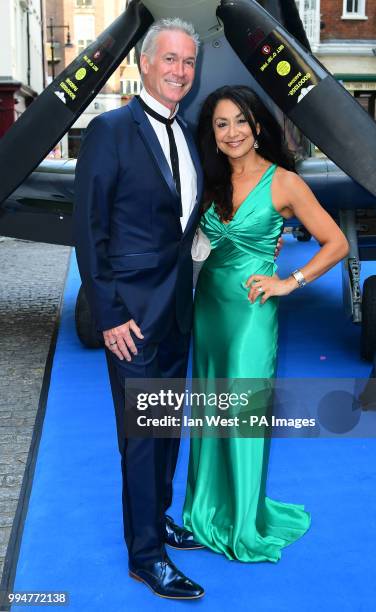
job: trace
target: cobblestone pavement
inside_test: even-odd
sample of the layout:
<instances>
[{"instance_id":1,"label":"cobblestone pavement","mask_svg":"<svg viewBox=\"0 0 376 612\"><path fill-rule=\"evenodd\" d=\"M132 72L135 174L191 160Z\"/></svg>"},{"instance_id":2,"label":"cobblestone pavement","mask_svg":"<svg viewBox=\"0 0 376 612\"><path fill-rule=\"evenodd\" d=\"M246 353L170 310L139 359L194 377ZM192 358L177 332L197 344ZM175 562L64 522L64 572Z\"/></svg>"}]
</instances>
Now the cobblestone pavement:
<instances>
[{"instance_id":1,"label":"cobblestone pavement","mask_svg":"<svg viewBox=\"0 0 376 612\"><path fill-rule=\"evenodd\" d=\"M45 365L58 312L70 253L70 247L42 244L4 238L0 238L0 580L3 570L4 560L19 496L39 401Z\"/></svg>"}]
</instances>

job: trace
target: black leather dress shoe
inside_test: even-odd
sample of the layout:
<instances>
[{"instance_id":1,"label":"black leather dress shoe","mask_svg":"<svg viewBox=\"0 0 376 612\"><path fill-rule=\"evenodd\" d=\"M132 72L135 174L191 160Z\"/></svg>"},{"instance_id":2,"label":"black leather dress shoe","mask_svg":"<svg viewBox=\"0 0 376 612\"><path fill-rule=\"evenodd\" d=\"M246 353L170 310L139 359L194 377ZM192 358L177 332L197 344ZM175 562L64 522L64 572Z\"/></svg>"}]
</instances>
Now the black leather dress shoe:
<instances>
[{"instance_id":1,"label":"black leather dress shoe","mask_svg":"<svg viewBox=\"0 0 376 612\"><path fill-rule=\"evenodd\" d=\"M181 599L188 600L201 598L204 594L204 589L200 586L188 578L180 571L176 567L167 556L163 561L154 562L144 567L140 568L134 567L130 564L129 569L129 575L136 580L141 582L148 586L155 594L161 597L171 599Z\"/></svg>"},{"instance_id":2,"label":"black leather dress shoe","mask_svg":"<svg viewBox=\"0 0 376 612\"><path fill-rule=\"evenodd\" d=\"M203 545L195 541L192 533L186 529L175 524L171 516L166 515L166 520L165 543L171 547L183 550L188 550L201 549L205 547Z\"/></svg>"}]
</instances>

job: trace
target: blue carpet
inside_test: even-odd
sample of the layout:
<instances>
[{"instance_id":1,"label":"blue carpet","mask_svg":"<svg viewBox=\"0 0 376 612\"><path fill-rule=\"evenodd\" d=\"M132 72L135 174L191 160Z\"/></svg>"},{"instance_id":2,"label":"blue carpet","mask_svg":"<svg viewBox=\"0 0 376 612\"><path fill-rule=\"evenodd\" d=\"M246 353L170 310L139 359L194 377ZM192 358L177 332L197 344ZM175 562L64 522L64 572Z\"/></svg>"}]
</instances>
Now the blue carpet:
<instances>
[{"instance_id":1,"label":"blue carpet","mask_svg":"<svg viewBox=\"0 0 376 612\"><path fill-rule=\"evenodd\" d=\"M312 527L304 538L284 550L279 564L240 564L208 551L171 551L171 558L188 574L206 587L205 599L192 603L165 601L153 596L146 588L127 578L127 558L122 536L120 489L120 470L113 413L103 351L87 351L80 346L74 331L74 308L79 282L76 266L73 260L67 283L61 324L55 357L46 415L16 576L15 591L69 591L71 611L78 612L137 612L145 608L153 610L180 610L189 605L205 610L226 611L235 605L237 610L270 611L370 611L375 609L373 552L376 548L376 486L376 461L375 442L371 439L278 439L273 441L268 486L269 496L289 502L303 503L312 514ZM371 366L360 360L358 347L360 330L347 321L341 306L340 271L339 266L315 283L281 301L279 374L284 377L310 376L367 377ZM314 242L303 245L288 239L280 259L281 276L302 265L316 250ZM179 518L184 494L188 444L184 440L176 480L173 514ZM363 264L364 276L372 274L372 264Z\"/></svg>"}]
</instances>

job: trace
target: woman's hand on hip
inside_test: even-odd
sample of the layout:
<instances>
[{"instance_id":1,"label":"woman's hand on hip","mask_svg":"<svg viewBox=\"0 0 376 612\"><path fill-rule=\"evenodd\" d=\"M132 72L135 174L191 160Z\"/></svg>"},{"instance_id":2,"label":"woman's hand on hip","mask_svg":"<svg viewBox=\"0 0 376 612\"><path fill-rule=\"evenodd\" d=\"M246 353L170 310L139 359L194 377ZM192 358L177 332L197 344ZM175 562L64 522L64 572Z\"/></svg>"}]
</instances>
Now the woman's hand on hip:
<instances>
[{"instance_id":1,"label":"woman's hand on hip","mask_svg":"<svg viewBox=\"0 0 376 612\"><path fill-rule=\"evenodd\" d=\"M249 290L248 297L251 303L254 303L259 296L261 299L260 301L263 305L271 296L280 296L287 295L299 286L293 277L290 277L286 279L280 279L277 274L270 276L260 275L256 274L249 277L246 283L246 287L251 289Z\"/></svg>"}]
</instances>

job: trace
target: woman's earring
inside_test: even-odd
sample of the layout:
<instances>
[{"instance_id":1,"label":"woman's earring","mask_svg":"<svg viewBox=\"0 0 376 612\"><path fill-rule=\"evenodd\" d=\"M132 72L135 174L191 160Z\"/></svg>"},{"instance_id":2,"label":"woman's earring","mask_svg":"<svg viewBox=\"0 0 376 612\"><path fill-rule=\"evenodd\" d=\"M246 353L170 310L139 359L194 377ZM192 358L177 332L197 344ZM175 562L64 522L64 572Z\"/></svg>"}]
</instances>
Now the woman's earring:
<instances>
[{"instance_id":1,"label":"woman's earring","mask_svg":"<svg viewBox=\"0 0 376 612\"><path fill-rule=\"evenodd\" d=\"M255 140L254 145L254 149L258 149L259 148L259 144L257 140Z\"/></svg>"},{"instance_id":2,"label":"woman's earring","mask_svg":"<svg viewBox=\"0 0 376 612\"><path fill-rule=\"evenodd\" d=\"M217 145L216 149L216 153L219 154L219 150Z\"/></svg>"}]
</instances>

